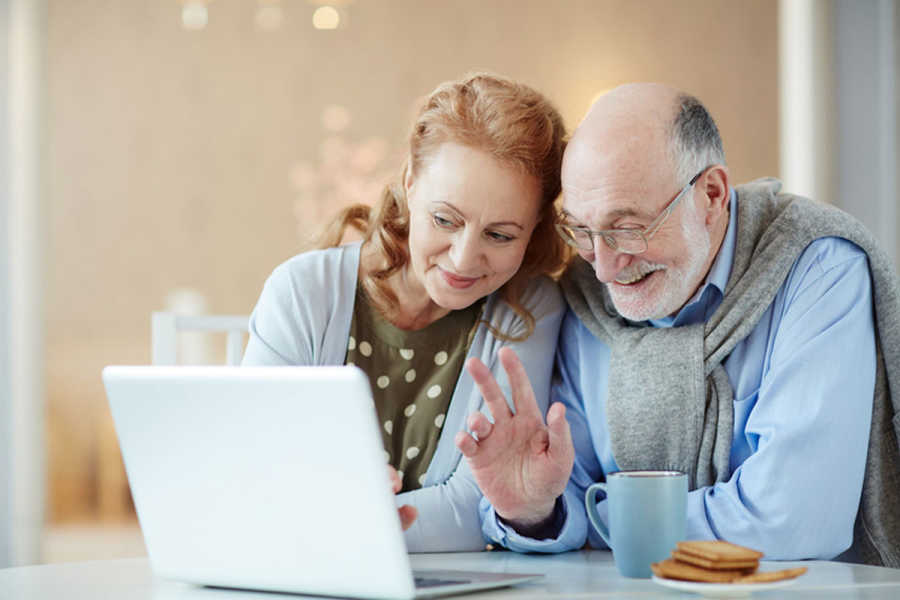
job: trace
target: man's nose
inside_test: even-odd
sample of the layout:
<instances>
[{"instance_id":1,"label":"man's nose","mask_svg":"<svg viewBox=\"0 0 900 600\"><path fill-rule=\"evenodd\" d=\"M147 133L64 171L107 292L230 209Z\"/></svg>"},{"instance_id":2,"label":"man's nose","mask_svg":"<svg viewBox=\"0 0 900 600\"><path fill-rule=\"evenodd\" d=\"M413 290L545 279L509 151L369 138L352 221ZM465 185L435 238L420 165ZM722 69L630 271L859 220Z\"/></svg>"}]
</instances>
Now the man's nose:
<instances>
[{"instance_id":1,"label":"man's nose","mask_svg":"<svg viewBox=\"0 0 900 600\"><path fill-rule=\"evenodd\" d=\"M615 251L611 249L602 242L594 245L593 251L588 254L582 254L582 258L588 261L594 268L595 274L598 280L604 283L608 283L614 280L620 271L630 264L635 255Z\"/></svg>"},{"instance_id":2,"label":"man's nose","mask_svg":"<svg viewBox=\"0 0 900 600\"><path fill-rule=\"evenodd\" d=\"M481 240L476 232L471 231L467 228L457 234L453 239L449 253L450 258L457 273L461 275L471 275L477 268L480 264L482 256Z\"/></svg>"}]
</instances>

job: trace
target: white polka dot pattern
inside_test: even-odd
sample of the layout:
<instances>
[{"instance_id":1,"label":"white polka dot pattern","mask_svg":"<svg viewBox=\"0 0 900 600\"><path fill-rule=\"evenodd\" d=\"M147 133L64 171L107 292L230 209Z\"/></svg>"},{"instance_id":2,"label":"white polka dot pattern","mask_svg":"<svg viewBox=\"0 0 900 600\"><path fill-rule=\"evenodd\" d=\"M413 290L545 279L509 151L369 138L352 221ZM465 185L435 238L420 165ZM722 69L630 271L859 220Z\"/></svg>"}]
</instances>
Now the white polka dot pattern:
<instances>
[{"instance_id":1,"label":"white polka dot pattern","mask_svg":"<svg viewBox=\"0 0 900 600\"><path fill-rule=\"evenodd\" d=\"M441 414L437 415L434 420L434 423L437 428L441 428L444 422L445 418L445 414L441 413Z\"/></svg>"},{"instance_id":2,"label":"white polka dot pattern","mask_svg":"<svg viewBox=\"0 0 900 600\"><path fill-rule=\"evenodd\" d=\"M416 410L416 406L415 404L411 404L404 409L404 414L406 417L410 417L414 414Z\"/></svg>"},{"instance_id":3,"label":"white polka dot pattern","mask_svg":"<svg viewBox=\"0 0 900 600\"><path fill-rule=\"evenodd\" d=\"M406 454L407 458L411 460L417 457L419 453L419 448L414 446L407 449Z\"/></svg>"},{"instance_id":4,"label":"white polka dot pattern","mask_svg":"<svg viewBox=\"0 0 900 600\"><path fill-rule=\"evenodd\" d=\"M356 341L354 337L350 335L348 345L348 349L349 351L353 351L356 347Z\"/></svg>"},{"instance_id":5,"label":"white polka dot pattern","mask_svg":"<svg viewBox=\"0 0 900 600\"><path fill-rule=\"evenodd\" d=\"M415 369L410 369L405 373L404 378L407 383L411 383L415 380L416 376L416 372Z\"/></svg>"},{"instance_id":6,"label":"white polka dot pattern","mask_svg":"<svg viewBox=\"0 0 900 600\"><path fill-rule=\"evenodd\" d=\"M434 384L427 390L426 394L428 398L433 399L440 395L441 391L440 385Z\"/></svg>"},{"instance_id":7,"label":"white polka dot pattern","mask_svg":"<svg viewBox=\"0 0 900 600\"><path fill-rule=\"evenodd\" d=\"M390 382L390 378L385 375L379 376L376 382L377 386L381 389L383 389L387 388Z\"/></svg>"},{"instance_id":8,"label":"white polka dot pattern","mask_svg":"<svg viewBox=\"0 0 900 600\"><path fill-rule=\"evenodd\" d=\"M424 486L424 485L426 478L426 473L424 473L420 475L418 479L418 482L420 486Z\"/></svg>"},{"instance_id":9,"label":"white polka dot pattern","mask_svg":"<svg viewBox=\"0 0 900 600\"><path fill-rule=\"evenodd\" d=\"M363 356L367 357L371 356L372 352L372 347L370 343L366 341L359 342L359 351Z\"/></svg>"},{"instance_id":10,"label":"white polka dot pattern","mask_svg":"<svg viewBox=\"0 0 900 600\"><path fill-rule=\"evenodd\" d=\"M414 349L409 349L403 348L399 350L399 353L402 358L406 360L411 360L414 356Z\"/></svg>"},{"instance_id":11,"label":"white polka dot pattern","mask_svg":"<svg viewBox=\"0 0 900 600\"><path fill-rule=\"evenodd\" d=\"M436 365L441 366L445 364L448 359L448 355L446 351L440 351L435 354L434 361Z\"/></svg>"},{"instance_id":12,"label":"white polka dot pattern","mask_svg":"<svg viewBox=\"0 0 900 600\"><path fill-rule=\"evenodd\" d=\"M392 420L387 420L384 424L384 428L385 430L389 435L392 434L393 427L393 423Z\"/></svg>"}]
</instances>

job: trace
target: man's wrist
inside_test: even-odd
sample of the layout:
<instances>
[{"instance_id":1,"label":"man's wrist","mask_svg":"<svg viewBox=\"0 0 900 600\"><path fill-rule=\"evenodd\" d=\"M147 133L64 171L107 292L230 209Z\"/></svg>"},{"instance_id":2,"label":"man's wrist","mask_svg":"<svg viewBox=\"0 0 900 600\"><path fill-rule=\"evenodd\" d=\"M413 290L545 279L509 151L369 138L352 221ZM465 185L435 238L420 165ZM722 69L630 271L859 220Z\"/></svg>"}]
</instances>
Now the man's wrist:
<instances>
[{"instance_id":1,"label":"man's wrist","mask_svg":"<svg viewBox=\"0 0 900 600\"><path fill-rule=\"evenodd\" d=\"M557 537L559 529L561 529L561 521L560 517L563 511L561 495L547 508L535 510L532 514L518 518L507 518L502 515L497 514L500 521L513 529L521 536L536 539L545 539Z\"/></svg>"}]
</instances>

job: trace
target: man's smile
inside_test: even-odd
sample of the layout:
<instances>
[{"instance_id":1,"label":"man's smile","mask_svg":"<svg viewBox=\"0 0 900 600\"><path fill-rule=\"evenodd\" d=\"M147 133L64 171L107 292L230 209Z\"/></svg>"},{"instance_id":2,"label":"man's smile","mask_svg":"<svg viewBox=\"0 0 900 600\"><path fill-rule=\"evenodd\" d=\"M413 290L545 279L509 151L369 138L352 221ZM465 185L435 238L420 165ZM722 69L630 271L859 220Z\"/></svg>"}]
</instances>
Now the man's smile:
<instances>
[{"instance_id":1,"label":"man's smile","mask_svg":"<svg viewBox=\"0 0 900 600\"><path fill-rule=\"evenodd\" d=\"M665 269L666 267L662 265L644 262L638 264L625 269L614 279L615 283L622 285L632 285L641 281L651 274Z\"/></svg>"}]
</instances>

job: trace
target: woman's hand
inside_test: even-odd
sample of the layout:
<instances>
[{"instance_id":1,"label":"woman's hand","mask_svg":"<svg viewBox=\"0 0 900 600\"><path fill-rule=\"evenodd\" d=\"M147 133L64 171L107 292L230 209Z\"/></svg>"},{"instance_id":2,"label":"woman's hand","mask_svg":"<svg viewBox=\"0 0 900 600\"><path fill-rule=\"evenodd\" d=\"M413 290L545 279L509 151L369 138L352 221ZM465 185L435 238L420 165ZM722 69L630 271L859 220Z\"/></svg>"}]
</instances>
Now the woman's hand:
<instances>
[{"instance_id":1,"label":"woman's hand","mask_svg":"<svg viewBox=\"0 0 900 600\"><path fill-rule=\"evenodd\" d=\"M405 532L413 523L417 517L417 509L410 505L403 505L398 508L398 512L400 519L402 528ZM402 482L396 469L392 466L388 464L389 475L393 492L396 494L402 489Z\"/></svg>"}]
</instances>

